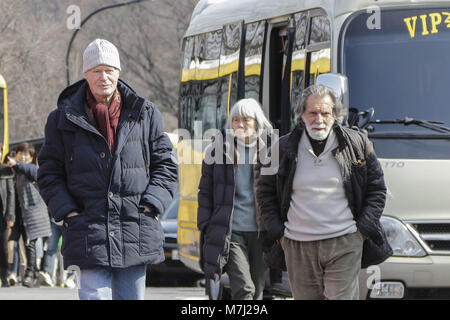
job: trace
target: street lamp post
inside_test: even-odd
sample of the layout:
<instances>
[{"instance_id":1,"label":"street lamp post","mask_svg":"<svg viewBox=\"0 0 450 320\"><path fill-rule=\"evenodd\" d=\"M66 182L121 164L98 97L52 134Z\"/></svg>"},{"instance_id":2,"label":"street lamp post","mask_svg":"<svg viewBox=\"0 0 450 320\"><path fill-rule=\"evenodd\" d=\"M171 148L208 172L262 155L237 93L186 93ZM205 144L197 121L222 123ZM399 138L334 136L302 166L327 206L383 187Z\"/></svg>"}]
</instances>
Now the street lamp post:
<instances>
[{"instance_id":1,"label":"street lamp post","mask_svg":"<svg viewBox=\"0 0 450 320\"><path fill-rule=\"evenodd\" d=\"M71 39L70 39L66 54L66 68L67 82L67 86L71 85L70 84L70 72L69 59L71 47L76 35L81 28L85 23L89 19L96 14L107 9L119 7L132 4L138 3L144 1L142 0L133 0L127 2L116 4L109 5L99 8L92 12L84 19L82 21L80 24L80 28L76 29L72 35Z\"/></svg>"}]
</instances>

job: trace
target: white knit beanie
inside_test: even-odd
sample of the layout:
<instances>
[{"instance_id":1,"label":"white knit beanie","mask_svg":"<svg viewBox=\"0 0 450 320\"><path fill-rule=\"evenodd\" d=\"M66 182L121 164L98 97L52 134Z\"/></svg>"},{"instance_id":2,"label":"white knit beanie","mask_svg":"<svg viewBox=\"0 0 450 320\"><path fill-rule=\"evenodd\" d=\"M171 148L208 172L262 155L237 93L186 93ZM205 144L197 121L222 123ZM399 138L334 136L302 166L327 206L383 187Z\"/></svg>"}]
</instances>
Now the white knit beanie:
<instances>
[{"instance_id":1,"label":"white knit beanie","mask_svg":"<svg viewBox=\"0 0 450 320\"><path fill-rule=\"evenodd\" d=\"M119 53L116 47L110 42L106 40L102 39L96 39L88 45L84 52L83 57L83 73L99 65L107 65L121 70L120 65Z\"/></svg>"}]
</instances>

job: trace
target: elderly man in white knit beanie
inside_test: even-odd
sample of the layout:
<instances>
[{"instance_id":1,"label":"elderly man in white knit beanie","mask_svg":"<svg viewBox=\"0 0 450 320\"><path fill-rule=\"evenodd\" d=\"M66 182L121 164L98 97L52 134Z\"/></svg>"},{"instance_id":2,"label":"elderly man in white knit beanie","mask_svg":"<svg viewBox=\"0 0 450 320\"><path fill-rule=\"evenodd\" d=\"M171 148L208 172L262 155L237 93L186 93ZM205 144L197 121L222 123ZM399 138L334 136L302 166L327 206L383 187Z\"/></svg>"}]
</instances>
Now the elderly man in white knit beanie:
<instances>
[{"instance_id":1,"label":"elderly man in white knit beanie","mask_svg":"<svg viewBox=\"0 0 450 320\"><path fill-rule=\"evenodd\" d=\"M132 88L118 77L121 69L118 49L107 40L97 39L88 45L83 55L83 70L85 78L71 85L59 95L58 108L49 115L45 131L45 142L39 155L38 185L41 193L55 222L63 221L63 240L62 251L65 269L76 266L79 271L79 299L144 299L147 265L161 263L164 259L163 243L164 235L157 215L163 213L170 203L177 184L177 168L171 157L172 143L164 132L163 119L158 109L149 101L139 96Z\"/></svg>"}]
</instances>

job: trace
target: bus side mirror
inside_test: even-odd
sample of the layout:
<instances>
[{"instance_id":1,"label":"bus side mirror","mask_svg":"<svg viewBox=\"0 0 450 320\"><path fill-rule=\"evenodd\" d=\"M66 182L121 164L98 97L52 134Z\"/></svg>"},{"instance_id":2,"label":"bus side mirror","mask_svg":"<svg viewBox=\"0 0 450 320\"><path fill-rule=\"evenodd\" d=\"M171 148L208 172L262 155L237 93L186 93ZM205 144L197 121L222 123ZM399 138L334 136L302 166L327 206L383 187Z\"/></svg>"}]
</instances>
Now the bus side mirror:
<instances>
[{"instance_id":1,"label":"bus side mirror","mask_svg":"<svg viewBox=\"0 0 450 320\"><path fill-rule=\"evenodd\" d=\"M347 77L344 75L336 73L325 73L318 76L316 80L316 84L320 84L328 87L334 90L337 96L341 101L345 109L349 110L349 100L348 81Z\"/></svg>"}]
</instances>

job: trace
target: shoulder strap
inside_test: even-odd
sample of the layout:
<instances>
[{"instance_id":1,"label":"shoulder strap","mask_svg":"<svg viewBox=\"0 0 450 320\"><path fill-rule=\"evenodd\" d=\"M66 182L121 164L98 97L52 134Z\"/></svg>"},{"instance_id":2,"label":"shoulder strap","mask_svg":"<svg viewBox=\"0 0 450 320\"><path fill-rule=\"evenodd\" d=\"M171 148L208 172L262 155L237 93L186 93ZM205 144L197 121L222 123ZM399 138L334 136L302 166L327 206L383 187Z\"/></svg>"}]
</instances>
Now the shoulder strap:
<instances>
[{"instance_id":1,"label":"shoulder strap","mask_svg":"<svg viewBox=\"0 0 450 320\"><path fill-rule=\"evenodd\" d=\"M351 146L350 150L352 154L352 158L354 162L360 163L365 160L365 148L366 148L364 139L361 132L352 128L349 129L352 131L347 132L347 134L349 138L350 146Z\"/></svg>"}]
</instances>

